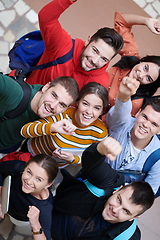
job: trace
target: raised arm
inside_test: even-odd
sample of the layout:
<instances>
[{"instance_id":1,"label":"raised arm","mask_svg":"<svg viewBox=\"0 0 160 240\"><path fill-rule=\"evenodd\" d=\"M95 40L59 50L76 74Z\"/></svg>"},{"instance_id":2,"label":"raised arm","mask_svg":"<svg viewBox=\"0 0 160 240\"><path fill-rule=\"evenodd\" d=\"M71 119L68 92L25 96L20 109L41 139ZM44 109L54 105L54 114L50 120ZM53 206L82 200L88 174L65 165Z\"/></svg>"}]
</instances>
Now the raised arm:
<instances>
[{"instance_id":1,"label":"raised arm","mask_svg":"<svg viewBox=\"0 0 160 240\"><path fill-rule=\"evenodd\" d=\"M118 131L116 130L120 128L118 127L123 127L123 125L130 124L131 117L130 119L131 114L130 114L132 107L131 100L131 96L135 93L139 86L139 82L136 80L128 77L124 77L119 87L119 93L115 104L109 111L106 116L106 122L109 129L109 133L111 133L113 131Z\"/></svg>"},{"instance_id":2,"label":"raised arm","mask_svg":"<svg viewBox=\"0 0 160 240\"><path fill-rule=\"evenodd\" d=\"M36 240L46 240L46 237L44 233L40 223L39 220L39 216L40 212L39 209L34 206L29 206L29 210L27 216L29 219L32 230L33 235L33 239ZM38 233L39 232L41 233Z\"/></svg>"},{"instance_id":3,"label":"raised arm","mask_svg":"<svg viewBox=\"0 0 160 240\"><path fill-rule=\"evenodd\" d=\"M58 131L58 133L71 135L74 134L75 129L76 129L75 125L72 124L71 121L70 121L66 119L60 120L60 118L57 118L53 116L52 117L44 118L45 119L40 119L34 122L30 122L24 125L21 130L21 135L26 138L30 138L37 137L45 135L55 135ZM61 121L58 121L59 120Z\"/></svg>"},{"instance_id":4,"label":"raised arm","mask_svg":"<svg viewBox=\"0 0 160 240\"><path fill-rule=\"evenodd\" d=\"M150 30L151 31L156 34L160 34L160 20L148 17L142 16L131 14L122 14L123 17L128 24L133 25L143 25L147 26Z\"/></svg>"},{"instance_id":5,"label":"raised arm","mask_svg":"<svg viewBox=\"0 0 160 240\"><path fill-rule=\"evenodd\" d=\"M83 172L90 183L100 188L105 189L109 187L117 187L114 185L122 184L123 182L123 177L122 177L118 174L116 170L112 169L110 165L105 161L105 157L107 156L111 161L115 160L116 156L120 153L122 149L121 146L118 141L117 141L111 137L107 137L99 143L95 143L85 150L82 156L82 166Z\"/></svg>"}]
</instances>

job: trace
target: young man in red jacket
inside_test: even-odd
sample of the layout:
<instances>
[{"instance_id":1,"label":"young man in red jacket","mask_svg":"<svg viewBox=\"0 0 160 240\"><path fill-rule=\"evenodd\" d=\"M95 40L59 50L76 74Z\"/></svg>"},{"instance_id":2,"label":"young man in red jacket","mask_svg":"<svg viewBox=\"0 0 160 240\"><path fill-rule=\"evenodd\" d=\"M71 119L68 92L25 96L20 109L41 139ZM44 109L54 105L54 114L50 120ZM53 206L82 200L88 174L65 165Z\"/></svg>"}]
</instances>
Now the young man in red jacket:
<instances>
[{"instance_id":1,"label":"young man in red jacket","mask_svg":"<svg viewBox=\"0 0 160 240\"><path fill-rule=\"evenodd\" d=\"M63 29L58 20L61 14L71 5L77 1L73 0L54 0L42 8L42 9L39 13L39 23L42 36L46 47L38 65L52 61L58 58L60 58L71 50L72 46L74 43L73 50L73 54L70 60L64 63L60 64L40 70L36 70L31 73L27 78L27 82L31 84L41 84L45 85L49 81L50 81L59 76L68 76L73 77L78 83L80 90L83 85L89 82L97 82L106 87L108 86L109 80L108 74L106 73L106 69L110 60L119 52L123 45L123 40L121 36L113 29L104 27L98 30L93 36L88 38L86 42L80 39L76 39L72 44L72 39L70 35Z\"/></svg>"}]
</instances>

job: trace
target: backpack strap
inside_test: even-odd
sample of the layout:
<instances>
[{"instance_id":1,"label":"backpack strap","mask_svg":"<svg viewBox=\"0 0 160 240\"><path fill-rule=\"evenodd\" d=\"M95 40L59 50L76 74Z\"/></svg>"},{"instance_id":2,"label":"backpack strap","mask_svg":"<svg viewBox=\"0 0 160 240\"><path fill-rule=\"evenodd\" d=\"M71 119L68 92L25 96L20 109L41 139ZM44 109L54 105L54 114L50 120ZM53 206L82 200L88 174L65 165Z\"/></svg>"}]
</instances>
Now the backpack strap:
<instances>
[{"instance_id":1,"label":"backpack strap","mask_svg":"<svg viewBox=\"0 0 160 240\"><path fill-rule=\"evenodd\" d=\"M132 224L131 224L129 228L128 228L117 236L117 237L113 239L115 240L119 240L130 239L136 230L137 225L137 221L138 220L134 219Z\"/></svg>"},{"instance_id":2,"label":"backpack strap","mask_svg":"<svg viewBox=\"0 0 160 240\"><path fill-rule=\"evenodd\" d=\"M27 74L26 75L35 70L41 69L42 70L46 68L60 64L62 64L68 61L72 58L74 49L74 44L75 40L73 38L72 40L72 47L69 52L62 56L50 62L34 66L29 68L29 70L25 73L23 74Z\"/></svg>"},{"instance_id":3,"label":"backpack strap","mask_svg":"<svg viewBox=\"0 0 160 240\"><path fill-rule=\"evenodd\" d=\"M9 119L15 118L22 114L24 112L25 112L28 106L29 100L30 102L31 92L31 87L24 81L20 80L16 80L17 84L18 82L21 87L22 87L23 91L23 98L22 98L20 103L18 104L16 108L9 111L5 113L3 117L0 118L1 121L5 121Z\"/></svg>"},{"instance_id":4,"label":"backpack strap","mask_svg":"<svg viewBox=\"0 0 160 240\"><path fill-rule=\"evenodd\" d=\"M145 162L143 167L142 172L148 173L149 171L152 167L160 158L160 148L156 150L152 153L151 153ZM159 188L156 194L155 193L155 198L159 197L160 195L160 186Z\"/></svg>"},{"instance_id":5,"label":"backpack strap","mask_svg":"<svg viewBox=\"0 0 160 240\"><path fill-rule=\"evenodd\" d=\"M149 172L149 171L152 167L160 158L160 148L156 150L149 155L145 162L143 167L142 172L147 172L145 173Z\"/></svg>"},{"instance_id":6,"label":"backpack strap","mask_svg":"<svg viewBox=\"0 0 160 240\"><path fill-rule=\"evenodd\" d=\"M92 184L91 184L87 179L83 181L86 186L91 193L98 197L104 196L105 194L105 190L97 187L96 186Z\"/></svg>"}]
</instances>

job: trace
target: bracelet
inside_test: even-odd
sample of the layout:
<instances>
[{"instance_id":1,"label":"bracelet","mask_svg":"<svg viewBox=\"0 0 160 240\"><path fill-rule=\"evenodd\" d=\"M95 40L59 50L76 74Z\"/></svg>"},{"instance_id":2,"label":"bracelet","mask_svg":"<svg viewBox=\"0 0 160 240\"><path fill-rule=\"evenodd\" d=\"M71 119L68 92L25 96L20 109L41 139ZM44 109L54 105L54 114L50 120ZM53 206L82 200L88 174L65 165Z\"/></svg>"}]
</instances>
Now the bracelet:
<instances>
[{"instance_id":1,"label":"bracelet","mask_svg":"<svg viewBox=\"0 0 160 240\"><path fill-rule=\"evenodd\" d=\"M41 233L43 233L43 229L41 227L40 230L36 232L35 232L32 230L31 230L33 235L43 234Z\"/></svg>"}]
</instances>

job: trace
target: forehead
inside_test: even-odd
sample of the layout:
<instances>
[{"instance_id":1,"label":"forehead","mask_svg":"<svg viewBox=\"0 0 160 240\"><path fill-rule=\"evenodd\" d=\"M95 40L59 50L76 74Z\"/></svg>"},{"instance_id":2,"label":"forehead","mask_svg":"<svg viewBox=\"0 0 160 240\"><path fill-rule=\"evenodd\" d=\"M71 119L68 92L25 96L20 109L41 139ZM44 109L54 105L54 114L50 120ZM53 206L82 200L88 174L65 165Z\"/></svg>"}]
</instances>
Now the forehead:
<instances>
[{"instance_id":1,"label":"forehead","mask_svg":"<svg viewBox=\"0 0 160 240\"><path fill-rule=\"evenodd\" d=\"M146 115L149 119L150 120L158 123L159 125L160 123L160 112L155 111L152 106L148 105L140 112L140 115L145 114L146 114Z\"/></svg>"},{"instance_id":2,"label":"forehead","mask_svg":"<svg viewBox=\"0 0 160 240\"><path fill-rule=\"evenodd\" d=\"M110 46L110 45L100 38L98 40L90 42L89 45L90 47L94 47L98 49L98 50L101 55L101 56L105 57L110 60L113 56L115 53L115 52L114 48Z\"/></svg>"},{"instance_id":3,"label":"forehead","mask_svg":"<svg viewBox=\"0 0 160 240\"><path fill-rule=\"evenodd\" d=\"M83 101L84 100L94 105L103 105L103 101L102 100L97 94L91 93L92 94L88 94L83 97L82 97L80 101Z\"/></svg>"},{"instance_id":4,"label":"forehead","mask_svg":"<svg viewBox=\"0 0 160 240\"><path fill-rule=\"evenodd\" d=\"M63 86L59 83L57 84L54 86L53 86L50 88L49 88L52 92L52 90L55 91L60 92L58 91L65 90L65 91L67 90L63 87L65 86Z\"/></svg>"},{"instance_id":5,"label":"forehead","mask_svg":"<svg viewBox=\"0 0 160 240\"><path fill-rule=\"evenodd\" d=\"M140 205L138 205L132 202L132 197L131 199L133 192L133 191L132 187L129 187L125 188L121 190L117 191L117 193L116 194L120 196L122 203L122 207L129 210L131 212L132 216L135 216L139 214L142 210L142 206Z\"/></svg>"},{"instance_id":6,"label":"forehead","mask_svg":"<svg viewBox=\"0 0 160 240\"><path fill-rule=\"evenodd\" d=\"M57 84L57 85L50 88L47 90L51 90L49 91L55 93L59 101L59 102L63 102L64 103L68 106L73 102L73 97L70 95L69 94L65 88L65 87L60 84Z\"/></svg>"},{"instance_id":7,"label":"forehead","mask_svg":"<svg viewBox=\"0 0 160 240\"><path fill-rule=\"evenodd\" d=\"M33 162L29 163L29 164L25 169L25 170L30 169L31 170L33 174L38 175L40 177L47 178L48 180L48 176L47 173L45 169L35 162Z\"/></svg>"}]
</instances>

